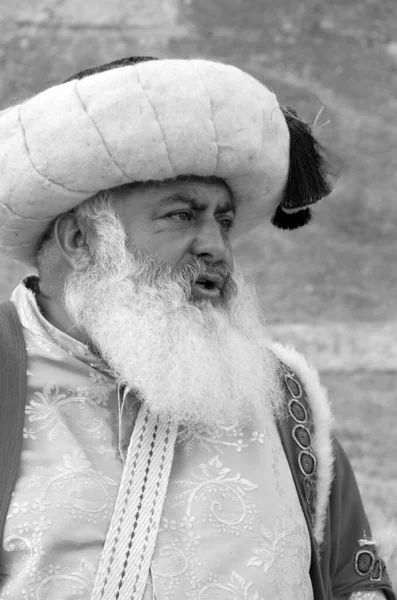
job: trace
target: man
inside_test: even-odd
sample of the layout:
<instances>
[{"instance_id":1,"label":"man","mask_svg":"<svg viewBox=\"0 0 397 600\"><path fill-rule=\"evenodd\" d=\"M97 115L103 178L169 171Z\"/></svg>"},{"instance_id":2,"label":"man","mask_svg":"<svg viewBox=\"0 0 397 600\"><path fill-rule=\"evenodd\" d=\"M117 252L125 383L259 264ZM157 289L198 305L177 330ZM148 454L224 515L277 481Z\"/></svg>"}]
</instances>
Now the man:
<instances>
[{"instance_id":1,"label":"man","mask_svg":"<svg viewBox=\"0 0 397 600\"><path fill-rule=\"evenodd\" d=\"M70 80L0 114L2 180L0 246L11 256L39 268L39 277L29 276L13 291L11 312L22 329L27 358L26 402L18 469L2 464L8 491L3 539L1 598L186 599L395 599L383 560L369 527L349 462L333 437L330 409L316 373L298 353L272 342L266 330L256 292L233 260L232 229L247 233L262 217L287 230L303 225L310 219L310 205L329 193L323 159L308 127L290 110L282 108L268 88L237 68L209 61L140 59L124 60L78 74ZM5 419L2 445L4 457L18 436Z\"/></svg>"}]
</instances>

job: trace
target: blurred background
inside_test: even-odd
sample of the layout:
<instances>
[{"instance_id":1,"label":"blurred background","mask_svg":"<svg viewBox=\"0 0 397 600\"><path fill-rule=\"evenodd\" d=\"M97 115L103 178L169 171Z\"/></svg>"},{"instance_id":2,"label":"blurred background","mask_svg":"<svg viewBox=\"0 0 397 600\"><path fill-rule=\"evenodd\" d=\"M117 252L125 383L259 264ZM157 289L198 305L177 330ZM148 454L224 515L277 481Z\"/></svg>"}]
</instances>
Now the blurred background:
<instances>
[{"instance_id":1,"label":"blurred background","mask_svg":"<svg viewBox=\"0 0 397 600\"><path fill-rule=\"evenodd\" d=\"M6 107L61 81L82 69L130 55L149 55L172 58L201 57L224 61L243 68L272 88L283 105L292 106L305 121L313 123L321 106L326 107L317 125L317 138L343 161L342 174L332 195L317 206L312 224L299 232L282 232L262 223L248 237L235 240L236 257L258 285L270 328L280 340L293 342L318 367L334 408L336 429L354 465L366 507L375 526L385 526L397 517L397 316L396 312L397 272L397 0L143 0L0 0L0 108ZM27 270L22 266L0 256L0 301L5 301ZM397 559L389 569L397 587Z\"/></svg>"}]
</instances>

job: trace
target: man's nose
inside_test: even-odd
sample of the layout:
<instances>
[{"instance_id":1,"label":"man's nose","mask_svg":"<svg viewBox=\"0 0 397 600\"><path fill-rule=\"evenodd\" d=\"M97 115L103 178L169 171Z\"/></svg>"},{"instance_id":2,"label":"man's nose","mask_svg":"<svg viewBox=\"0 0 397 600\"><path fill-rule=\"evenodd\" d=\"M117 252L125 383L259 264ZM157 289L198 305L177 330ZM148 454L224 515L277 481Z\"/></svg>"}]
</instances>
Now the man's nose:
<instances>
[{"instance_id":1,"label":"man's nose","mask_svg":"<svg viewBox=\"0 0 397 600\"><path fill-rule=\"evenodd\" d=\"M227 252L227 246L224 235L218 222L213 218L207 218L200 226L198 230L192 247L192 251L195 255L200 256L204 255L211 258L214 262L224 259Z\"/></svg>"}]
</instances>

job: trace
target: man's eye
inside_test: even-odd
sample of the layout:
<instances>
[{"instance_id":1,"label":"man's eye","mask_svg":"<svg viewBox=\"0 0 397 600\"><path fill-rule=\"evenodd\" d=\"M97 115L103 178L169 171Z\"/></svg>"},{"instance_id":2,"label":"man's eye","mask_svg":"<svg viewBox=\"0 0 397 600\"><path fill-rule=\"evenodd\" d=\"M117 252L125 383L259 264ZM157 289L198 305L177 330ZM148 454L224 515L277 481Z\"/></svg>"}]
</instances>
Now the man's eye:
<instances>
[{"instance_id":1,"label":"man's eye","mask_svg":"<svg viewBox=\"0 0 397 600\"><path fill-rule=\"evenodd\" d=\"M192 213L188 211L177 211L179 212L172 213L168 215L167 214L167 218L171 218L183 216L187 216L186 215L191 218L192 217ZM184 222L188 219L181 219L182 222Z\"/></svg>"},{"instance_id":2,"label":"man's eye","mask_svg":"<svg viewBox=\"0 0 397 600\"><path fill-rule=\"evenodd\" d=\"M222 227L225 231L229 231L233 228L235 224L233 219L226 218L228 219L222 219L222 220L218 222L224 225Z\"/></svg>"},{"instance_id":3,"label":"man's eye","mask_svg":"<svg viewBox=\"0 0 397 600\"><path fill-rule=\"evenodd\" d=\"M185 222L190 221L193 217L192 212L188 211L180 211L174 212L165 217L169 219L173 219L176 217L179 222ZM234 227L234 220L230 218L225 218L218 221L223 231L228 232Z\"/></svg>"}]
</instances>

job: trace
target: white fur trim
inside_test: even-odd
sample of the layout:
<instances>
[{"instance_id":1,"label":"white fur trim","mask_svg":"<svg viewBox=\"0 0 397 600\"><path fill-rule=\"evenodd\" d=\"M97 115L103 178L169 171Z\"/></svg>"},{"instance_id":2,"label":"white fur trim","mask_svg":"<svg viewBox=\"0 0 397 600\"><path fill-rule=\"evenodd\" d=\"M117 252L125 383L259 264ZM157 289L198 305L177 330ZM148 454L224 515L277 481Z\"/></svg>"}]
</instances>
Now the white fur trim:
<instances>
[{"instance_id":1,"label":"white fur trim","mask_svg":"<svg viewBox=\"0 0 397 600\"><path fill-rule=\"evenodd\" d=\"M312 411L315 428L315 435L312 440L312 447L317 456L317 502L315 516L314 535L319 547L322 543L327 512L327 507L333 476L333 464L334 460L331 437L333 418L326 391L321 385L318 373L293 346L284 346L274 341L271 348L278 358L297 374L305 389Z\"/></svg>"},{"instance_id":2,"label":"white fur trim","mask_svg":"<svg viewBox=\"0 0 397 600\"><path fill-rule=\"evenodd\" d=\"M128 66L124 66L50 88L21 104L0 112L0 249L17 260L34 265L34 255L40 238L53 218L77 205L97 192L134 181L163 180L181 175L216 176L226 181L240 209L237 227L242 223L245 231L257 225L259 218L269 220L280 201L288 175L289 153L289 131L275 95L260 82L234 66L203 60L155 60Z\"/></svg>"}]
</instances>

